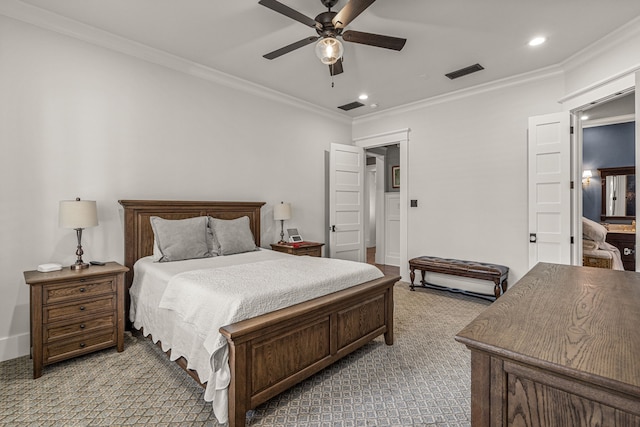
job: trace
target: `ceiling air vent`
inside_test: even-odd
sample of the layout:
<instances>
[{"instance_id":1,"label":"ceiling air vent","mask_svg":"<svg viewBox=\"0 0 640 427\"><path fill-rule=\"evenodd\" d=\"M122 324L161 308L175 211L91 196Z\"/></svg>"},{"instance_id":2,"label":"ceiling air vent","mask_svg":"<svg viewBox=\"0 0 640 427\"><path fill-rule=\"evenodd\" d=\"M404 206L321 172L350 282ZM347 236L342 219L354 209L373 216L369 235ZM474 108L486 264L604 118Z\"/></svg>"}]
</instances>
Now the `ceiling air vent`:
<instances>
[{"instance_id":1,"label":"ceiling air vent","mask_svg":"<svg viewBox=\"0 0 640 427\"><path fill-rule=\"evenodd\" d=\"M472 73L483 70L485 68L480 65L480 64L477 63L475 64L458 70L445 74L445 76L452 80Z\"/></svg>"},{"instance_id":2,"label":"ceiling air vent","mask_svg":"<svg viewBox=\"0 0 640 427\"><path fill-rule=\"evenodd\" d=\"M345 111L348 111L359 107L364 106L364 104L356 101L337 107Z\"/></svg>"}]
</instances>

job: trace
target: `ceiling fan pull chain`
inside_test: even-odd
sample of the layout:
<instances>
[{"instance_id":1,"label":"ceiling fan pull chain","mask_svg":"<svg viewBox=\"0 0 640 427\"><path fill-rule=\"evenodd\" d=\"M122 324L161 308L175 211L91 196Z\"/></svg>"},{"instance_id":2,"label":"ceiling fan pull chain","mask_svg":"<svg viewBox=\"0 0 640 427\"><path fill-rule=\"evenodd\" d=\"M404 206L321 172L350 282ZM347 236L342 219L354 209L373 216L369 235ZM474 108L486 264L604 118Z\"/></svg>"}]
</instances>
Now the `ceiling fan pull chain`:
<instances>
[{"instance_id":1,"label":"ceiling fan pull chain","mask_svg":"<svg viewBox=\"0 0 640 427\"><path fill-rule=\"evenodd\" d=\"M331 87L334 88L334 67L335 63L333 64L331 64Z\"/></svg>"}]
</instances>

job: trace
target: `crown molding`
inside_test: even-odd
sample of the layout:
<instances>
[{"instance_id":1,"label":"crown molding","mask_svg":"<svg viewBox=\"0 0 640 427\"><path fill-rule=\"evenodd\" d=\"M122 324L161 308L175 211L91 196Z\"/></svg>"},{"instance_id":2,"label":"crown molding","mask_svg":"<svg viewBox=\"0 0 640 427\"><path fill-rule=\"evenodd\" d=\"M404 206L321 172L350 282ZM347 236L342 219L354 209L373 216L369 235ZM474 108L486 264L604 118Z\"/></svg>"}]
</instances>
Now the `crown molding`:
<instances>
[{"instance_id":1,"label":"crown molding","mask_svg":"<svg viewBox=\"0 0 640 427\"><path fill-rule=\"evenodd\" d=\"M141 43L136 42L49 11L22 2L18 0L1 0L0 5L0 14L16 20L67 36L161 66L198 78L247 93L298 108L348 124L352 123L351 118L308 102L217 70Z\"/></svg>"},{"instance_id":2,"label":"crown molding","mask_svg":"<svg viewBox=\"0 0 640 427\"><path fill-rule=\"evenodd\" d=\"M557 65L493 81L459 90L428 98L414 102L357 117L353 121L354 125L364 123L373 120L377 120L383 117L406 113L435 105L449 102L488 92L524 84L538 80L542 80L562 75L564 71Z\"/></svg>"},{"instance_id":3,"label":"crown molding","mask_svg":"<svg viewBox=\"0 0 640 427\"><path fill-rule=\"evenodd\" d=\"M581 66L585 63L612 50L621 43L640 35L640 16L635 18L627 23L567 58L559 64L566 72ZM634 68L637 69L640 65Z\"/></svg>"}]
</instances>

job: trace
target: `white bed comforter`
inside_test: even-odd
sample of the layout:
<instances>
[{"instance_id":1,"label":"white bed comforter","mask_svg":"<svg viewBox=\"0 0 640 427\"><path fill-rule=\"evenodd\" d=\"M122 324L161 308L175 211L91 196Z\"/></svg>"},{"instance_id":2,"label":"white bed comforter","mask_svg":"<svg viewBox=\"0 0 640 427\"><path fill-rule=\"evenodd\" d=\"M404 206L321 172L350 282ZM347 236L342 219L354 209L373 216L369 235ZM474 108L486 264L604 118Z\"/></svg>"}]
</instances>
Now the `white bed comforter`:
<instances>
[{"instance_id":1,"label":"white bed comforter","mask_svg":"<svg viewBox=\"0 0 640 427\"><path fill-rule=\"evenodd\" d=\"M145 334L152 334L154 341L161 340L165 351L172 348L172 361L182 356L188 360L189 368L197 371L202 383L206 383L205 400L212 402L215 415L221 423L227 422L227 390L230 378L226 340L218 331L222 326L292 305L381 277L382 273L375 266L347 261L312 257L298 257L265 250L245 254L169 263L154 263L145 258L136 264L132 289L131 319L136 328L144 328Z\"/></svg>"}]
</instances>

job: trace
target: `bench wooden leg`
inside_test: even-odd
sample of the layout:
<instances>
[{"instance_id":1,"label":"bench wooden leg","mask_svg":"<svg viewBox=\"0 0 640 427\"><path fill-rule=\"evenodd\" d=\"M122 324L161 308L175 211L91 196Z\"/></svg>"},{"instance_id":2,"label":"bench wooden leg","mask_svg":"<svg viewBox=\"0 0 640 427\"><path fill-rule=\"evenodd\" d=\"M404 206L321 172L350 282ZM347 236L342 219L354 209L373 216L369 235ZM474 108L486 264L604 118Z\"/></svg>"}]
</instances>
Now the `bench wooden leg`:
<instances>
[{"instance_id":1,"label":"bench wooden leg","mask_svg":"<svg viewBox=\"0 0 640 427\"><path fill-rule=\"evenodd\" d=\"M501 294L500 280L499 278L494 280L494 294L497 300L499 298Z\"/></svg>"},{"instance_id":2,"label":"bench wooden leg","mask_svg":"<svg viewBox=\"0 0 640 427\"><path fill-rule=\"evenodd\" d=\"M505 279L502 283L501 286L503 295L506 292L508 284L508 281Z\"/></svg>"},{"instance_id":3,"label":"bench wooden leg","mask_svg":"<svg viewBox=\"0 0 640 427\"><path fill-rule=\"evenodd\" d=\"M415 268L413 267L411 267L410 270L410 279L411 283L410 286L410 290L412 291L416 290L414 288L415 270L414 272Z\"/></svg>"}]
</instances>

